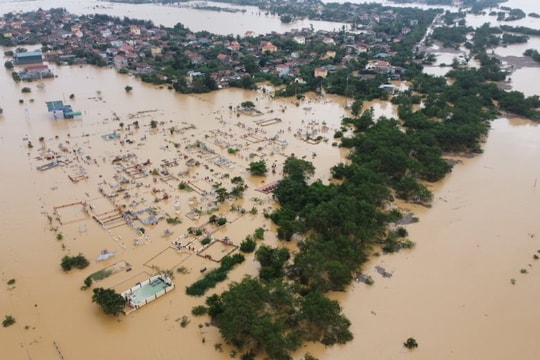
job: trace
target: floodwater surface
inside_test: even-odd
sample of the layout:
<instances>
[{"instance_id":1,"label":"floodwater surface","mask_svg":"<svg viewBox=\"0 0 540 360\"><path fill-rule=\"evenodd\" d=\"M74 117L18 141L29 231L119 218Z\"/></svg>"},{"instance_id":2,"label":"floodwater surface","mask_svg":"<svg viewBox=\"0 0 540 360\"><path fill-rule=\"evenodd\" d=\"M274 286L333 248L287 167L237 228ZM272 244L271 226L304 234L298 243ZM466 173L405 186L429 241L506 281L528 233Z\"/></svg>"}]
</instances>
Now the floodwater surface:
<instances>
[{"instance_id":1,"label":"floodwater surface","mask_svg":"<svg viewBox=\"0 0 540 360\"><path fill-rule=\"evenodd\" d=\"M421 222L407 226L410 236L417 244L413 250L374 258L364 271L373 277L375 284L370 287L358 282L347 294L335 294L335 298L340 300L351 321L355 340L349 345L311 352L320 359L353 359L357 358L378 359L536 359L540 346L535 339L540 327L537 321L540 311L537 305L540 294L540 264L534 257L540 250L540 227L538 223L540 195L537 183L540 171L537 165L540 158L540 127L526 120L512 119L499 119L494 122L483 154L455 166L453 172L437 188L432 208L416 212ZM408 337L414 337L420 345L411 352L402 345ZM381 266L394 275L390 278L384 278L375 271L375 266Z\"/></svg>"},{"instance_id":2,"label":"floodwater surface","mask_svg":"<svg viewBox=\"0 0 540 360\"><path fill-rule=\"evenodd\" d=\"M12 315L17 323L1 330L3 359L167 359L178 358L229 359L228 350L214 327L191 315L192 306L204 304L204 298L187 297L184 289L217 264L187 249L178 252L172 241L192 241L186 229L204 225L213 202L212 186L221 182L228 185L231 176L242 176L250 186L243 199L233 203L249 211L245 215L231 208L232 202L220 206L216 213L227 217L227 225L218 229L206 224L206 231L221 239L227 236L237 245L258 227L265 227L265 244L276 244L275 227L261 215L275 206L270 196L255 190L279 179L283 160L290 154L312 161L317 168L315 177L327 182L332 164L346 160L346 152L332 145L334 132L339 129L349 99L310 94L305 101L273 100L269 92L230 89L204 95L179 95L168 89L152 87L107 68L77 67L52 67L59 77L39 82L15 84L8 71L0 72L0 157L3 168L0 198L0 317ZM308 351L319 359L536 359L540 348L536 337L539 332L540 263L533 257L540 249L538 164L540 127L526 119L496 119L484 146L484 153L458 164L447 178L434 186L433 208L411 207L420 222L406 226L415 249L373 258L364 270L376 281L372 287L356 282L346 293L333 294L352 322L354 342L330 348L310 344L298 353L298 358ZM123 291L160 270L173 269L177 289L128 316L108 317L91 300L91 290L81 290L85 277L116 263L119 271L93 285ZM155 208L159 216L178 217L183 223L171 226L164 221L146 227L146 238L127 225L103 227L84 212L82 203L91 206L100 219L118 207L135 210ZM106 198L98 189L115 192L131 161L138 163L149 161L146 170L168 169L173 177L151 174L128 182L118 197ZM79 119L56 119L46 110L45 101L61 100L83 113ZM63 255L83 253L91 262L88 268L64 273L59 265ZM246 169L250 161L263 159L277 170L264 178L250 176ZM231 280L240 280L244 274L257 274L257 264L250 256L229 274ZM61 155L66 164L42 172L36 168L45 163L46 149ZM241 114L236 107L245 101L253 101L262 116ZM519 82L516 71L514 87L530 95L539 93L533 82ZM386 103L369 103L379 115L392 116L396 110ZM401 345L409 337L415 337L420 347L410 352ZM177 190L180 182L189 182L202 193ZM116 255L102 262L94 260L105 249ZM374 269L381 265L394 276L384 279ZM228 251L221 243L209 253L216 254ZM201 211L201 219L190 219L186 215ZM538 69L523 69L531 79ZM227 284L221 284L207 294L222 291ZM106 140L103 135L117 134L119 139ZM75 184L69 177L88 176ZM185 328L180 325L183 315L190 321ZM278 119L264 126L257 121ZM130 94L124 90L127 85L134 87ZM26 85L32 92L20 92ZM200 165L189 166L190 159Z\"/></svg>"}]
</instances>

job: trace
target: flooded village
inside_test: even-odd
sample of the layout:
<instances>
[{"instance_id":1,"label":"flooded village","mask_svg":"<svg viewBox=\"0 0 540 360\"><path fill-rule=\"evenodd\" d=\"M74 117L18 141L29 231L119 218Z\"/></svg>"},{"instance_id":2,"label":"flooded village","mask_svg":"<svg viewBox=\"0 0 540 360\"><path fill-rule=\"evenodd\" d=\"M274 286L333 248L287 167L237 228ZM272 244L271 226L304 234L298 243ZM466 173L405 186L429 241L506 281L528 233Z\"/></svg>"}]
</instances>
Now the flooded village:
<instances>
[{"instance_id":1,"label":"flooded village","mask_svg":"<svg viewBox=\"0 0 540 360\"><path fill-rule=\"evenodd\" d=\"M307 99L298 106L288 101L277 101L264 94L239 89L194 96L179 95L167 89L159 89L106 69L96 69L86 65L82 67L56 67L56 79L43 80L43 88L34 82L23 106L12 109L4 106L3 122L10 130L3 135L3 146L14 146L23 157L13 156L13 169L23 164L25 191L15 199L19 206L5 204L25 224L26 214L33 213L34 231L25 225L31 235L23 240L29 247L26 261L17 256L5 262L6 266L21 266L18 276L4 275L17 280L5 299L13 306L33 309L35 313L24 311L16 316L17 325L27 321L30 326L40 318L54 329L58 323L49 319L51 301L57 307L58 296L76 296L69 308L76 312L86 329L115 326L91 300L91 290L81 291L86 278L95 274L93 287L113 288L120 293L160 272L172 273L175 290L150 305L162 314L153 320L167 324L158 339L176 344L181 318L187 315L192 323L187 329L194 329L199 325L191 315L191 307L203 304L203 299L186 296L185 289L205 273L217 268L223 256L236 251L242 241L260 228L264 229L264 244L277 244L274 225L263 215L275 207L268 186L280 179L285 156L291 153L323 164L339 162L345 152L331 144L333 132L340 127L339 117L332 122L333 115L347 112L340 98ZM30 336L28 351L50 358L57 357L54 340L64 357L85 347L79 340L65 343L59 339L36 338L30 327L24 336ZM23 298L32 299L20 289L39 273L58 280L44 285L52 291L39 294L41 301L25 302ZM203 327L185 337L186 344L208 342L207 351L215 355L214 344L222 343L216 330L203 323ZM63 257L82 254L90 260L89 268L63 273L60 264ZM218 201L219 189L234 190L235 185L230 180L236 177L243 178L243 197ZM48 111L46 102L53 99L82 114L65 120L62 110ZM246 273L257 274L256 262L248 261L229 275L230 279L239 279ZM248 170L250 162L264 160L268 165L267 176L252 176ZM10 111L16 111L30 127L19 128L7 125ZM253 101L261 115L239 108L245 101ZM122 349L125 358L138 358L141 348ZM72 78L82 79L72 98L63 92L73 87ZM133 333L143 330L126 326L125 341L131 345ZM181 356L187 349L174 345L166 356ZM316 175L324 180L330 177L329 168L321 166ZM213 215L226 219L224 226L208 222ZM42 269L27 273L28 261ZM18 105L19 91L13 91L9 98ZM309 144L304 141L315 134L322 138ZM21 223L13 222L13 231L20 231ZM13 87L12 79L4 78L6 87ZM132 92L126 94L124 83L133 87ZM154 333L157 326L151 322L146 325ZM114 343L120 341L116 335L108 339ZM111 345L97 348L108 352ZM140 316L146 309L128 316ZM13 350L16 355L21 351L17 345ZM153 356L150 347L144 356ZM41 308L47 307L46 314L41 315ZM23 184L3 185L15 188ZM137 336L148 336L145 330Z\"/></svg>"},{"instance_id":2,"label":"flooded village","mask_svg":"<svg viewBox=\"0 0 540 360\"><path fill-rule=\"evenodd\" d=\"M211 75L217 86L225 89L203 94L182 94L166 85L143 83L132 72L150 68L149 60L139 61L145 51L166 55L165 48L150 38L130 42L142 28L132 26L117 27L119 42L94 55L109 62L102 68L86 64L78 57L59 52L33 53L39 46L27 46L29 53L43 58L46 69L18 63L14 70L33 73L34 81L15 82L8 68L0 77L0 149L4 168L2 200L0 316L11 315L16 323L2 330L9 359L85 359L95 358L146 359L197 358L224 359L241 357L223 338L207 316L193 316L192 309L205 303L205 297L188 296L185 289L219 266L224 257L243 253L246 261L230 270L227 279L205 294L222 293L231 281L240 281L245 275L258 276L260 265L253 254L240 252L240 244L258 233L258 245L278 246L297 251L295 242L279 241L276 226L267 216L278 206L271 193L283 176L283 162L291 155L314 163L314 178L329 185L334 164L347 161L348 150L338 146L335 133L343 130L341 120L351 115L351 97L309 92L302 97L274 97L275 87L266 82L255 90L227 87L247 70L233 57L216 52L216 59L231 68ZM539 128L536 123L519 117L505 117L494 120L480 156L460 159L450 176L428 186L434 194L432 208L398 202L398 206L420 220L405 226L416 248L373 257L361 271L375 283L354 282L346 292L330 292L350 320L354 341L331 347L309 342L294 354L294 358L351 359L359 357L389 359L533 358L536 351L538 280L538 195L536 191ZM113 289L126 298L125 316L109 317L92 300L92 288ZM301 78L301 55L297 58L280 58L266 64L268 72ZM64 30L50 37L51 49L54 41L84 47L88 37L75 35L84 28L60 26ZM272 42L248 46L248 36L237 42L207 37L215 46L247 48L259 57ZM397 117L397 105L377 100L363 102L363 110L373 107L377 116ZM329 41L329 34L305 29L289 33L287 41ZM87 268L62 271L63 258L83 255L90 261ZM399 69L380 58L366 63L372 70L399 75ZM373 44L354 42L343 55L359 56ZM408 337L418 339L419 347L411 352L402 345ZM411 86L397 76L390 83L397 89ZM265 163L265 175L255 175L252 166ZM194 34L193 46L204 48L201 38ZM8 54L0 55L2 63L16 61ZM340 68L317 67L319 74ZM327 49L316 56L332 58ZM55 74L52 78L40 75L41 70ZM158 29L146 35L159 37Z\"/></svg>"}]
</instances>

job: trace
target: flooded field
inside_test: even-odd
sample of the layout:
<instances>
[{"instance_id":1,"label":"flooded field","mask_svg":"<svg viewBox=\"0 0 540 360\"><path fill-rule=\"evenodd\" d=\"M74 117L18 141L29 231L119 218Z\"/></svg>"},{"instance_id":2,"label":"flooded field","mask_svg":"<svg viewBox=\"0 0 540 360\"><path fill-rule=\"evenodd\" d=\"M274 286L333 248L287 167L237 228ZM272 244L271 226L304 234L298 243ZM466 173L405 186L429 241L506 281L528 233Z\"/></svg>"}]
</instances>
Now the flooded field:
<instances>
[{"instance_id":1,"label":"flooded field","mask_svg":"<svg viewBox=\"0 0 540 360\"><path fill-rule=\"evenodd\" d=\"M291 154L313 161L317 168L316 177L326 182L330 175L330 167L343 159L344 151L332 145L333 136L346 112L344 99L312 96L298 103L287 100L274 100L266 93L230 89L205 95L190 96L176 94L171 90L147 86L128 76L117 74L114 70L75 66L53 68L58 78L16 85L7 71L0 76L2 91L0 101L2 109L0 145L6 177L2 177L2 239L0 243L1 283L0 308L18 321L6 333L10 358L30 358L55 359L61 354L67 358L106 357L114 356L133 359L170 358L189 355L196 358L221 357L213 346L221 342L214 329L191 317L191 308L205 300L186 296L184 288L200 278L202 270L216 268L221 257L235 250L241 241L259 227L274 229L262 213L274 206L271 196L257 190L279 179L283 160ZM80 290L86 277L111 267L121 269L94 283L95 287L110 287L122 292L159 271L174 271L176 290L137 312L117 319L106 317L91 300L91 291ZM249 187L241 200L216 207L214 185L222 182L227 189L233 176L241 176ZM86 270L63 273L59 265L62 256L84 254L92 263ZM63 101L82 115L65 120L60 112L47 112L48 101ZM247 170L249 162L265 159L271 170L267 177L252 177ZM248 261L230 274L233 280L257 272L256 265L249 256ZM243 101L253 101L261 114L241 112L238 108ZM219 227L207 223L211 214L227 218L226 225ZM221 241L203 251L202 236ZM184 330L176 320L188 315L192 323ZM274 231L266 231L265 242L273 245L276 240ZM204 230L201 238L188 233L190 227ZM178 190L179 183L187 183L187 190ZM164 219L177 219L178 224L169 224ZM22 87L30 87L30 93L21 93ZM97 261L105 253L113 256ZM80 333L72 331L73 327L82 328ZM134 89L128 93L124 87L128 85Z\"/></svg>"}]
</instances>

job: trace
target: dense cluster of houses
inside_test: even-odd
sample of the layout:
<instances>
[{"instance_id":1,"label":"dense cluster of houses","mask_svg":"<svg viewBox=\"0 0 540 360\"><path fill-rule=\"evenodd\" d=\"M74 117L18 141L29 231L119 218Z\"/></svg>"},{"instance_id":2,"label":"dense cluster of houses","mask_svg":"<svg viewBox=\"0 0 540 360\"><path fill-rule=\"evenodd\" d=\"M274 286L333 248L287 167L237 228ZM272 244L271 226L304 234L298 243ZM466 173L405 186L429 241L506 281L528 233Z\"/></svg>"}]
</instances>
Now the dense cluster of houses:
<instances>
[{"instance_id":1,"label":"dense cluster of houses","mask_svg":"<svg viewBox=\"0 0 540 360\"><path fill-rule=\"evenodd\" d=\"M189 63L184 73L188 80L204 74L202 69L217 69L210 74L223 88L233 79L238 79L250 72L246 67L245 58L250 57L258 60L257 71L281 77L290 77L302 82L300 68L305 65L313 66L313 76L323 78L332 72L346 67L349 62L363 58L362 67L357 69L372 74L387 74L393 78L399 78L404 70L389 63L388 59L393 55L391 44L401 40L418 21L410 20L402 28L400 34L391 36L384 33L375 33L371 28L384 21L395 21L398 15L391 10L373 14L362 14L363 23L360 29L344 32L315 31L311 28L298 29L282 34L275 33L258 35L251 31L246 32L243 37L230 35L226 36L192 32L180 25L171 29L154 25L150 22L136 20L128 21L101 15L79 16L68 13L62 8L4 15L0 20L0 33L3 45L21 46L28 44L42 44L43 60L64 63L88 62L112 66L119 70L140 74L156 74L160 76L157 66L174 62L180 50ZM32 74L47 75L47 68L28 68ZM25 62L18 56L13 61L21 66Z\"/></svg>"}]
</instances>

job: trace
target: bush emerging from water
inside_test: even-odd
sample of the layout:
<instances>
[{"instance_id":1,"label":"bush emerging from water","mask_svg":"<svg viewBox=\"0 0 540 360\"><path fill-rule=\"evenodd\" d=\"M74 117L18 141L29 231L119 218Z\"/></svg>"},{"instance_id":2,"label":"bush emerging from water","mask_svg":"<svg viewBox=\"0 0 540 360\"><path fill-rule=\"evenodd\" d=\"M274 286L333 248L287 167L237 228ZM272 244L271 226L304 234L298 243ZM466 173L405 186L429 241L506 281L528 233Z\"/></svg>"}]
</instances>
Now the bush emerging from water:
<instances>
[{"instance_id":1,"label":"bush emerging from water","mask_svg":"<svg viewBox=\"0 0 540 360\"><path fill-rule=\"evenodd\" d=\"M264 234L265 230L261 227L260 227L256 229L254 233L254 238L259 240L263 240L264 238Z\"/></svg>"},{"instance_id":2,"label":"bush emerging from water","mask_svg":"<svg viewBox=\"0 0 540 360\"><path fill-rule=\"evenodd\" d=\"M63 257L61 262L61 266L64 271L68 271L72 269L73 268L83 269L87 267L89 265L89 261L81 254L80 254L76 256L67 256L67 255Z\"/></svg>"},{"instance_id":3,"label":"bush emerging from water","mask_svg":"<svg viewBox=\"0 0 540 360\"><path fill-rule=\"evenodd\" d=\"M408 349L413 349L418 347L418 344L415 338L411 337L410 337L402 344Z\"/></svg>"},{"instance_id":4,"label":"bush emerging from water","mask_svg":"<svg viewBox=\"0 0 540 360\"><path fill-rule=\"evenodd\" d=\"M240 244L240 251L246 253L251 253L255 250L256 246L256 241L254 240L249 236L247 236L244 241Z\"/></svg>"},{"instance_id":5,"label":"bush emerging from water","mask_svg":"<svg viewBox=\"0 0 540 360\"><path fill-rule=\"evenodd\" d=\"M8 327L12 325L16 322L14 317L10 315L5 315L5 317L3 321L2 322L3 327Z\"/></svg>"},{"instance_id":6,"label":"bush emerging from water","mask_svg":"<svg viewBox=\"0 0 540 360\"><path fill-rule=\"evenodd\" d=\"M187 316L183 315L181 319L179 319L179 323L182 328L185 328L190 322L190 321Z\"/></svg>"},{"instance_id":7,"label":"bush emerging from water","mask_svg":"<svg viewBox=\"0 0 540 360\"><path fill-rule=\"evenodd\" d=\"M180 218L178 217L173 217L175 218L169 217L166 220L167 224L175 225L177 224L181 224L182 222Z\"/></svg>"},{"instance_id":8,"label":"bush emerging from water","mask_svg":"<svg viewBox=\"0 0 540 360\"><path fill-rule=\"evenodd\" d=\"M118 315L123 311L125 304L125 299L120 294L116 293L113 289L95 288L93 291L92 301L98 304L106 314L114 315Z\"/></svg>"},{"instance_id":9,"label":"bush emerging from water","mask_svg":"<svg viewBox=\"0 0 540 360\"><path fill-rule=\"evenodd\" d=\"M228 272L237 264L242 263L245 259L243 255L239 254L237 254L230 256L226 256L222 259L220 267L216 269L210 271L206 273L204 277L186 288L186 293L191 296L200 296L204 295L207 290L216 286L217 283L224 281L227 277Z\"/></svg>"},{"instance_id":10,"label":"bush emerging from water","mask_svg":"<svg viewBox=\"0 0 540 360\"><path fill-rule=\"evenodd\" d=\"M195 316L199 316L207 314L208 310L208 308L202 305L197 306L193 307L191 313Z\"/></svg>"}]
</instances>

